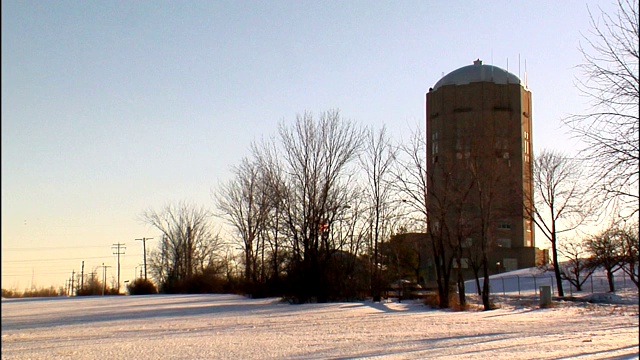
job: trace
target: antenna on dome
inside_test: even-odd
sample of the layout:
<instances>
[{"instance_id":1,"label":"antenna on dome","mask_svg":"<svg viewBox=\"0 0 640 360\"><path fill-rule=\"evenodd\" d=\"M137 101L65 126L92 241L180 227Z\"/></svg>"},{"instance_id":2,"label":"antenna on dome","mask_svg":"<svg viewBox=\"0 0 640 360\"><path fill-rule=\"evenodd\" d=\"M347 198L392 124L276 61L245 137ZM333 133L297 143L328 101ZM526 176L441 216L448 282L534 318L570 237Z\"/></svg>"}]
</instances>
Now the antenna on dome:
<instances>
[{"instance_id":1,"label":"antenna on dome","mask_svg":"<svg viewBox=\"0 0 640 360\"><path fill-rule=\"evenodd\" d=\"M507 56L506 70L508 74L508 71L509 73L509 61ZM507 74L506 80L507 78L507 85L509 82L509 77Z\"/></svg>"},{"instance_id":2,"label":"antenna on dome","mask_svg":"<svg viewBox=\"0 0 640 360\"><path fill-rule=\"evenodd\" d=\"M528 85L527 70L527 65L526 60L525 58L524 65L525 66L524 77L525 89L528 89Z\"/></svg>"},{"instance_id":3,"label":"antenna on dome","mask_svg":"<svg viewBox=\"0 0 640 360\"><path fill-rule=\"evenodd\" d=\"M518 59L518 77L520 80L521 76L521 67L520 69L521 63L520 54L519 52Z\"/></svg>"}]
</instances>

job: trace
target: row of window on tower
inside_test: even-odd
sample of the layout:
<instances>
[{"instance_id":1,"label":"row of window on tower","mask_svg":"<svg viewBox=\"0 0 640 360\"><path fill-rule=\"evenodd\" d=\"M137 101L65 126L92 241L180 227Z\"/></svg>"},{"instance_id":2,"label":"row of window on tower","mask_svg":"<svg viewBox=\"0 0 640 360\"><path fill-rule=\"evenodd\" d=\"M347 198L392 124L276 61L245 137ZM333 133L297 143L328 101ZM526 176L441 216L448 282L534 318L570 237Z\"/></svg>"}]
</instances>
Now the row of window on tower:
<instances>
[{"instance_id":1,"label":"row of window on tower","mask_svg":"<svg viewBox=\"0 0 640 360\"><path fill-rule=\"evenodd\" d=\"M470 148L470 137L459 135L456 139L456 143L455 147L456 153L456 158L459 160L464 158L466 159L470 158L471 153ZM510 159L510 154L508 150L509 142L508 137L497 137L495 146L496 158L501 158L506 160ZM436 163L438 159L439 148L438 137L438 132L434 132L432 135L431 149L432 159L432 163ZM527 164L530 160L530 149L529 134L526 130L523 135L524 139L523 145L524 151L524 159Z\"/></svg>"}]
</instances>

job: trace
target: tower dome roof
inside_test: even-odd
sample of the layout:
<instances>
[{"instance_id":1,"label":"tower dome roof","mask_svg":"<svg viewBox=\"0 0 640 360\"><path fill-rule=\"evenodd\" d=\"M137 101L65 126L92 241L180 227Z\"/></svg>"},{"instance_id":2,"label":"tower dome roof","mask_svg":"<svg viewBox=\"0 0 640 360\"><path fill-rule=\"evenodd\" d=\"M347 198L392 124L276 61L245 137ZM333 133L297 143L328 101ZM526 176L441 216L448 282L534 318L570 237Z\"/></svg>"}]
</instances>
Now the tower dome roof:
<instances>
[{"instance_id":1,"label":"tower dome roof","mask_svg":"<svg viewBox=\"0 0 640 360\"><path fill-rule=\"evenodd\" d=\"M520 79L515 75L505 70L493 65L483 65L481 60L477 59L472 65L465 66L451 72L443 77L434 85L433 90L435 90L442 86L449 85L461 85L476 82L492 82L498 84L520 84Z\"/></svg>"}]
</instances>

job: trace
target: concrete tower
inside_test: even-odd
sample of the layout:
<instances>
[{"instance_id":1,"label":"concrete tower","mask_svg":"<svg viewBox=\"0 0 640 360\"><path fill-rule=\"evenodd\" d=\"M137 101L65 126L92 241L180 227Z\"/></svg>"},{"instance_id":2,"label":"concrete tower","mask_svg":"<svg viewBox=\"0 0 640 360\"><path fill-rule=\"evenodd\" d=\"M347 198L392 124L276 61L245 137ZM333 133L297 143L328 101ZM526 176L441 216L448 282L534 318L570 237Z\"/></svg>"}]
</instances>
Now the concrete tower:
<instances>
[{"instance_id":1,"label":"concrete tower","mask_svg":"<svg viewBox=\"0 0 640 360\"><path fill-rule=\"evenodd\" d=\"M531 93L520 81L518 77L498 67L484 64L478 59L473 64L453 71L440 79L426 95L426 113L428 206L431 236L446 233L449 239L458 239L464 246L462 268L478 254L483 236L489 248L489 267L493 273L535 266L538 252L535 247L534 226L528 213L533 190L532 177L532 118Z\"/></svg>"}]
</instances>

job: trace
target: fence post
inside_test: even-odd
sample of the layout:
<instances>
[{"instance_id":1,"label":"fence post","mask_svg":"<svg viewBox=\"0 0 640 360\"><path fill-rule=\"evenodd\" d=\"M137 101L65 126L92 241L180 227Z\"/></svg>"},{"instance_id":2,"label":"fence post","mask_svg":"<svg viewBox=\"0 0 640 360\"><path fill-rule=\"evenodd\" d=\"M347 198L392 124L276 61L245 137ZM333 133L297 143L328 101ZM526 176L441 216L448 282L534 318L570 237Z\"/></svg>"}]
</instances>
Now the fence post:
<instances>
[{"instance_id":1,"label":"fence post","mask_svg":"<svg viewBox=\"0 0 640 360\"><path fill-rule=\"evenodd\" d=\"M537 283L535 275L533 276L534 284L534 295L537 295Z\"/></svg>"},{"instance_id":2,"label":"fence post","mask_svg":"<svg viewBox=\"0 0 640 360\"><path fill-rule=\"evenodd\" d=\"M519 296L521 296L521 292L520 281L519 275L515 276L517 277L518 289Z\"/></svg>"},{"instance_id":3,"label":"fence post","mask_svg":"<svg viewBox=\"0 0 640 360\"><path fill-rule=\"evenodd\" d=\"M591 287L591 291L592 295L594 293L593 280L593 275L591 275L590 278Z\"/></svg>"},{"instance_id":4,"label":"fence post","mask_svg":"<svg viewBox=\"0 0 640 360\"><path fill-rule=\"evenodd\" d=\"M506 292L505 287L504 277L501 277L502 282L503 296L506 296Z\"/></svg>"},{"instance_id":5,"label":"fence post","mask_svg":"<svg viewBox=\"0 0 640 360\"><path fill-rule=\"evenodd\" d=\"M553 277L550 276L549 279L550 277L551 288L551 292L552 294L556 292L555 291L553 283L554 281L553 282Z\"/></svg>"}]
</instances>

